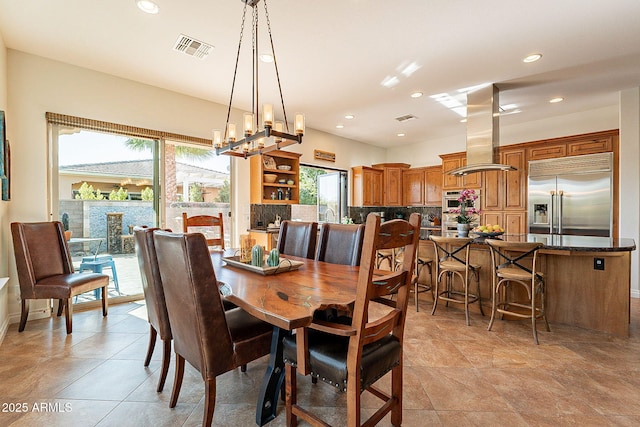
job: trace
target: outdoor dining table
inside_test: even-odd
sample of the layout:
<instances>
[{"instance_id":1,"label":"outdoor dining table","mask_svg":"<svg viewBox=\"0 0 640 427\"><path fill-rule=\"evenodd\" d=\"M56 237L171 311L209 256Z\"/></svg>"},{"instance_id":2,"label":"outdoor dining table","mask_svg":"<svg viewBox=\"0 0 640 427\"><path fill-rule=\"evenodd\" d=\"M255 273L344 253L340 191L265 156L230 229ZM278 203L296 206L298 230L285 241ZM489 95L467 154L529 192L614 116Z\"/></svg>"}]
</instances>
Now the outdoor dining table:
<instances>
[{"instance_id":1,"label":"outdoor dining table","mask_svg":"<svg viewBox=\"0 0 640 427\"><path fill-rule=\"evenodd\" d=\"M297 269L270 275L263 275L257 272L227 264L222 258L234 256L234 250L223 252L212 252L211 257L221 292L227 299L254 316L267 322L274 326L269 363L263 381L258 400L256 412L256 423L261 426L275 418L279 391L284 379L284 363L282 357L282 337L296 329L310 325L315 311L331 308L346 309L355 302L359 267L326 263L298 257L284 256L280 257L304 263ZM304 365L300 371L307 371Z\"/></svg>"}]
</instances>

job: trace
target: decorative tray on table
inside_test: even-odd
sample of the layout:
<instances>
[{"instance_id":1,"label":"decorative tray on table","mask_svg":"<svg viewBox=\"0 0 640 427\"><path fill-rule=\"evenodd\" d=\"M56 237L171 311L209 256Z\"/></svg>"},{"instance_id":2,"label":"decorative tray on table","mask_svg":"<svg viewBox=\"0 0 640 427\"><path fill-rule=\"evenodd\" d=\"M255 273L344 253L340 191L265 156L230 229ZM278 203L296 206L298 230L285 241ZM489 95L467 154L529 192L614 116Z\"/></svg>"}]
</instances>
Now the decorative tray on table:
<instances>
[{"instance_id":1,"label":"decorative tray on table","mask_svg":"<svg viewBox=\"0 0 640 427\"><path fill-rule=\"evenodd\" d=\"M241 262L239 256L233 256L229 257L222 257L222 259L226 264L264 275L271 275L295 270L299 269L305 263L300 261L291 260L284 258L280 258L279 265L274 267L268 266L258 267L249 263Z\"/></svg>"}]
</instances>

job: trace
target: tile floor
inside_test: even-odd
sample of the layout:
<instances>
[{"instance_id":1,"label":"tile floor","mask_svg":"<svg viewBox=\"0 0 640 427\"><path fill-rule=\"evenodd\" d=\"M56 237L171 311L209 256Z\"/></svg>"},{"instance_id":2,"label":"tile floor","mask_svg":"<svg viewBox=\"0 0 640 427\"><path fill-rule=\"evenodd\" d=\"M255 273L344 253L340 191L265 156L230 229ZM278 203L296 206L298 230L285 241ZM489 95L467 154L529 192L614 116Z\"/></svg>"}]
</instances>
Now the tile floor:
<instances>
[{"instance_id":1,"label":"tile floor","mask_svg":"<svg viewBox=\"0 0 640 427\"><path fill-rule=\"evenodd\" d=\"M640 300L632 300L631 337L620 338L557 324L551 324L552 332L540 331L540 346L533 344L528 322L498 321L492 332L486 332L488 318L473 313L471 327L464 326L464 316L460 308L439 306L436 316L430 316L431 302L421 297L421 312L409 311L406 329L403 426L553 426L564 425L601 426L605 425L640 426ZM148 338L145 307L138 302L110 307L109 316L103 319L98 310L74 313L74 334L66 336L63 318L30 321L23 333L17 333L17 325L11 325L0 349L0 426L199 426L202 420L204 387L198 372L188 368L178 404L173 410L168 405L173 378L173 364L163 393L155 393L161 356L159 346L149 368L142 367ZM214 426L254 426L256 397L266 363L266 358L250 364L246 374L236 370L219 377ZM346 411L344 397L323 384L312 386L308 380L299 379L299 401L313 407L333 425L343 425ZM363 402L363 412L370 413L377 400L367 395ZM281 403L278 416L269 426L284 426L285 418ZM381 425L390 425L388 416Z\"/></svg>"}]
</instances>

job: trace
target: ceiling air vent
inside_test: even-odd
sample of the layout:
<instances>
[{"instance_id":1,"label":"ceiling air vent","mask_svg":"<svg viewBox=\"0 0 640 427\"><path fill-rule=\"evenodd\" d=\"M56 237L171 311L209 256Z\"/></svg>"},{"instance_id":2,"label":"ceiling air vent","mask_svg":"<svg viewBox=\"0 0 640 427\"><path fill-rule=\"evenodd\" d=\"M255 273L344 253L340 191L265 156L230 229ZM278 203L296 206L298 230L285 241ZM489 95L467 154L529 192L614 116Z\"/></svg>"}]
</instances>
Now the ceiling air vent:
<instances>
[{"instance_id":1,"label":"ceiling air vent","mask_svg":"<svg viewBox=\"0 0 640 427\"><path fill-rule=\"evenodd\" d=\"M188 36L181 34L178 38L175 44L173 50L184 53L190 56L193 56L202 59L206 58L213 46L204 42L200 41Z\"/></svg>"},{"instance_id":2,"label":"ceiling air vent","mask_svg":"<svg viewBox=\"0 0 640 427\"><path fill-rule=\"evenodd\" d=\"M400 122L403 122L415 119L417 119L417 117L412 114L408 114L407 115L399 116L394 119Z\"/></svg>"}]
</instances>

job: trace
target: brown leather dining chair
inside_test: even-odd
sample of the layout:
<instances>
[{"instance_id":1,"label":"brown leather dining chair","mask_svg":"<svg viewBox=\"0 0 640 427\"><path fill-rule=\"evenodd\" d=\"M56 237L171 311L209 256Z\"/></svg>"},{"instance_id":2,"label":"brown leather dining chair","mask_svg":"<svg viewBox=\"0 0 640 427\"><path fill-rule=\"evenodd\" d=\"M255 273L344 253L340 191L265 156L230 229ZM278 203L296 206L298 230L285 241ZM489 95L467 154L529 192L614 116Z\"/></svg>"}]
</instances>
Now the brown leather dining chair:
<instances>
[{"instance_id":1,"label":"brown leather dining chair","mask_svg":"<svg viewBox=\"0 0 640 427\"><path fill-rule=\"evenodd\" d=\"M286 220L281 223L278 240L277 249L282 254L301 257L310 259L314 259L316 247L318 228L317 222L303 222Z\"/></svg>"},{"instance_id":2,"label":"brown leather dining chair","mask_svg":"<svg viewBox=\"0 0 640 427\"><path fill-rule=\"evenodd\" d=\"M325 223L320 230L317 250L315 260L338 264L356 266L360 265L360 258L361 254L365 228L364 224L347 224Z\"/></svg>"},{"instance_id":3,"label":"brown leather dining chair","mask_svg":"<svg viewBox=\"0 0 640 427\"><path fill-rule=\"evenodd\" d=\"M181 234L159 231L154 231L154 240L158 262L173 339L176 360L175 377L170 403L171 408L176 406L184 374L185 360L200 372L205 383L205 403L203 426L211 425L214 413L216 396L216 377L219 375L270 353L273 326L250 315L239 308L225 311L205 238L201 233Z\"/></svg>"},{"instance_id":4,"label":"brown leather dining chair","mask_svg":"<svg viewBox=\"0 0 640 427\"><path fill-rule=\"evenodd\" d=\"M191 227L197 227L205 231L211 229L219 237L213 238L207 237L207 246L219 246L223 250L225 249L223 216L221 212L217 215L200 215L189 217L186 212L182 212L183 223L183 232L188 233Z\"/></svg>"},{"instance_id":5,"label":"brown leather dining chair","mask_svg":"<svg viewBox=\"0 0 640 427\"><path fill-rule=\"evenodd\" d=\"M163 352L161 372L156 392L162 392L167 377L171 356L171 348L172 336L162 283L160 275L154 242L153 233L158 228L134 227L135 249L137 255L150 328L149 344L144 364L145 367L149 366L158 334L163 343Z\"/></svg>"},{"instance_id":6,"label":"brown leather dining chair","mask_svg":"<svg viewBox=\"0 0 640 427\"><path fill-rule=\"evenodd\" d=\"M339 392L346 392L347 408L347 427L361 426L361 393L366 390L385 402L364 424L372 426L380 422L387 413L391 412L391 424L400 427L402 420L403 348L403 333L419 237L420 215L414 212L408 221L397 219L381 224L379 215L370 214L367 218L352 324L348 325L325 322L314 322L307 328L298 329L295 335L285 337L283 341L283 354L286 370L286 404L287 426L296 426L298 416L313 425L328 425L297 403L297 387L298 357L304 357L303 364L309 371L300 373L316 376ZM399 248L404 246L406 255L402 267L385 275L374 275L377 250ZM386 312L381 318L369 319L369 305L374 301L385 305ZM391 371L391 393L386 393L372 384ZM383 298L390 295L396 295L394 300Z\"/></svg>"},{"instance_id":7,"label":"brown leather dining chair","mask_svg":"<svg viewBox=\"0 0 640 427\"><path fill-rule=\"evenodd\" d=\"M77 295L98 289L102 289L102 306L103 316L107 316L108 306L108 296L107 289L109 281L109 276L96 273L74 273L71 256L64 234L64 230L61 222L56 222L11 223L11 229L18 277L21 293L21 317L19 327L19 332L24 331L29 313L29 299L57 299L59 302L57 315L60 316L65 308L66 330L68 334L72 333L72 298Z\"/></svg>"}]
</instances>

